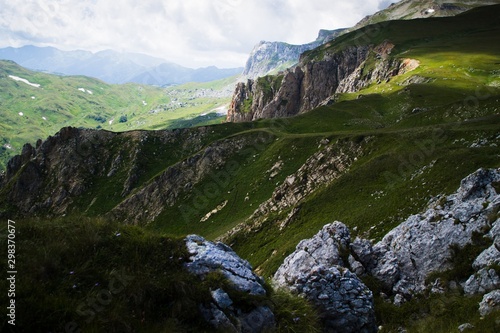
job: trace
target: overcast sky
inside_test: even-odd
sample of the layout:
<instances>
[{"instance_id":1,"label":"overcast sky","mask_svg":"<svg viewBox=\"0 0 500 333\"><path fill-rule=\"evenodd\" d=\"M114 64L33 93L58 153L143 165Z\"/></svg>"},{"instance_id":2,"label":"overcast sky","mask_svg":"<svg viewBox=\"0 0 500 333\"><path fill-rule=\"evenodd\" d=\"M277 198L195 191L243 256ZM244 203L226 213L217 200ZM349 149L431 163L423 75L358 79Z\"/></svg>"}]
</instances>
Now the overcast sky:
<instances>
[{"instance_id":1,"label":"overcast sky","mask_svg":"<svg viewBox=\"0 0 500 333\"><path fill-rule=\"evenodd\" d=\"M166 59L185 66L194 68L215 65L222 68L243 66L253 46L262 40L271 41L283 41L294 44L306 43L315 40L320 29L333 29L352 26L365 16L385 8L391 3L398 0L121 0L0 0L0 47L29 45L52 46L65 50L83 49L95 52L107 49L125 52L143 53Z\"/></svg>"}]
</instances>

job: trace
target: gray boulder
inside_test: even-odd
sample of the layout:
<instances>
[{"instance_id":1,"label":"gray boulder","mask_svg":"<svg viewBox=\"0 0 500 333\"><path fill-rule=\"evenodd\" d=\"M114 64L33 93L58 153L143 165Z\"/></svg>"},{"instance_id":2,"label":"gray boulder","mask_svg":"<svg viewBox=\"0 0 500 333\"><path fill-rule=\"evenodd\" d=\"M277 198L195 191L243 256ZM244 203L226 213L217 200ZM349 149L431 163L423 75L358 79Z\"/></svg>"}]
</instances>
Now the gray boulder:
<instances>
[{"instance_id":1,"label":"gray boulder","mask_svg":"<svg viewBox=\"0 0 500 333\"><path fill-rule=\"evenodd\" d=\"M477 294L483 294L490 291L500 288L500 279L494 269L490 269L482 268L477 273L473 275L465 282L464 289L464 293L468 295Z\"/></svg>"},{"instance_id":2,"label":"gray boulder","mask_svg":"<svg viewBox=\"0 0 500 333\"><path fill-rule=\"evenodd\" d=\"M190 262L184 264L189 272L203 279L210 273L219 271L230 283L230 289L256 296L266 296L263 279L254 273L250 264L241 258L229 247L221 243L210 242L197 235L189 235L185 240L188 250L191 255ZM206 321L218 331L231 332L256 333L272 329L275 325L275 317L270 308L264 305L256 305L251 308L240 309L235 306L234 301L224 289L220 288L211 291L212 301L208 304L200 305L201 312Z\"/></svg>"},{"instance_id":3,"label":"gray boulder","mask_svg":"<svg viewBox=\"0 0 500 333\"><path fill-rule=\"evenodd\" d=\"M206 241L203 237L195 235L190 235L186 237L186 243L188 250L191 255L190 262L186 264L187 269L192 273L198 276L202 277L211 272L217 271L223 274L232 284L236 290L249 293L251 295L265 295L264 283L263 279L258 276L252 271L252 267L247 261L242 259L228 246L220 242L216 243Z\"/></svg>"},{"instance_id":4,"label":"gray boulder","mask_svg":"<svg viewBox=\"0 0 500 333\"><path fill-rule=\"evenodd\" d=\"M500 309L500 290L495 290L483 296L483 298L479 305L479 309L480 315L484 317L485 316L495 311L499 311Z\"/></svg>"},{"instance_id":5,"label":"gray boulder","mask_svg":"<svg viewBox=\"0 0 500 333\"><path fill-rule=\"evenodd\" d=\"M371 291L361 282L357 276L344 266L349 262L358 262L349 256L350 236L348 228L340 221L325 225L313 238L299 242L294 253L287 257L275 274L273 280L276 286L290 290L309 299L320 311L320 315L327 332L377 332L375 320L373 298Z\"/></svg>"}]
</instances>

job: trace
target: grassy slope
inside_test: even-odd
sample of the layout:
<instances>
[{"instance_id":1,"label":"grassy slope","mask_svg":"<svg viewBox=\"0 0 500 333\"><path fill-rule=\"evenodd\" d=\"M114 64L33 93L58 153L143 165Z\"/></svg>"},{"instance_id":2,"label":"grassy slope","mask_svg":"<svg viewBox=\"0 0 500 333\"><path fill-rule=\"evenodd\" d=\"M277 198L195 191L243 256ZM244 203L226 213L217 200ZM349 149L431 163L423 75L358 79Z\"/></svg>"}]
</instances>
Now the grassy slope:
<instances>
[{"instance_id":1,"label":"grassy slope","mask_svg":"<svg viewBox=\"0 0 500 333\"><path fill-rule=\"evenodd\" d=\"M28 70L8 61L0 61L0 115L2 119L0 126L0 169L4 169L6 161L12 156L19 153L24 143L29 142L33 143L38 139L55 134L61 127L68 126L91 128L101 128L114 131L121 131L135 129L162 129L178 127L187 127L204 124L219 123L224 119L213 110L228 103L230 99L225 87L234 82L235 77L208 83L188 84L164 89L155 87L135 84L111 85L95 79L81 76L57 76ZM37 88L23 82L13 80L9 75L20 77L41 86ZM201 92L212 92L211 96L204 96ZM122 116L126 116L127 122L119 122ZM191 97L198 92L198 97ZM218 90L226 92L217 94Z\"/></svg>"},{"instance_id":2,"label":"grassy slope","mask_svg":"<svg viewBox=\"0 0 500 333\"><path fill-rule=\"evenodd\" d=\"M414 71L356 93L342 95L339 102L297 117L281 120L263 120L250 124L225 124L212 127L218 134L208 139L207 144L226 135L262 135L268 139L266 144L252 147L232 157L228 164L236 165L227 181L216 180L219 171L204 180L183 198L183 204L178 207L169 208L148 228L157 233L181 236L187 233L195 233L214 238L248 217L260 203L270 197L274 187L299 168L307 158L318 149L319 142L326 137L332 141L369 139L364 145L364 154L343 177L303 201L297 216L283 231L278 228L279 222L287 215L288 211L270 217L262 229L250 234L240 233L231 239L233 248L265 276L270 277L286 255L292 251L300 240L312 236L325 224L337 220L345 222L355 233L377 240L411 214L419 212L432 197L456 191L461 178L481 167L500 167L500 80L498 68L500 50L498 17L500 9L491 7L452 19L428 21L398 21L382 25L375 30L380 33L372 37L375 43L388 38L397 45L391 56L419 59L421 66ZM467 321L474 322L480 331L489 331L494 325L494 319L480 321L476 309L477 300L458 299L456 303L447 305L445 298L417 300L400 310L378 303L378 319L391 330L405 324L413 332L427 331L446 332ZM279 160L285 161L283 169L270 182L267 171ZM215 184L218 189L203 203L196 205L197 198ZM204 215L227 200L226 206L206 221L199 222ZM423 77L425 83L405 84L411 76ZM308 55L316 57L332 50L319 49ZM346 34L338 43L345 46L349 40ZM461 315L450 315L452 308ZM187 219L182 218L184 212L190 212ZM355 31L350 37L360 36ZM156 165L154 158L149 163Z\"/></svg>"},{"instance_id":3,"label":"grassy slope","mask_svg":"<svg viewBox=\"0 0 500 333\"><path fill-rule=\"evenodd\" d=\"M25 220L16 222L16 268L18 273L16 281L16 329L7 324L8 317L4 316L0 321L0 331L5 332L209 332L214 332L201 317L198 306L211 302L210 290L222 288L229 294L235 305L243 309L263 304L273 308L279 332L318 332L317 317L311 307L304 300L282 292L270 292L267 297L250 296L235 291L221 275L216 273L210 274L202 281L182 268L189 258L183 239L168 237L147 231L139 227L125 226L100 219L90 219L81 218L49 221ZM0 231L0 243L6 248L7 230L3 227ZM0 285L4 290L8 290L7 281L3 278ZM1 302L3 308L7 307L5 296ZM295 319L300 315L300 323Z\"/></svg>"}]
</instances>

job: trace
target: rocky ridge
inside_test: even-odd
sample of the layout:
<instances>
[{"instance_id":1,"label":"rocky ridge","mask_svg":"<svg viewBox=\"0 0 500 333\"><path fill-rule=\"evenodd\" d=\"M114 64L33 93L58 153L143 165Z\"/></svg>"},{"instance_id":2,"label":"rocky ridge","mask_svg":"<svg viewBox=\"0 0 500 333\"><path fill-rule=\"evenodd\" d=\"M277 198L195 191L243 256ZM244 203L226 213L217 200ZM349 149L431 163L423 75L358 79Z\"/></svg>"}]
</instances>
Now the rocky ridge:
<instances>
[{"instance_id":1,"label":"rocky ridge","mask_svg":"<svg viewBox=\"0 0 500 333\"><path fill-rule=\"evenodd\" d=\"M363 143L367 142L370 138L365 138L363 142L357 143L349 141L330 143L329 139L325 139L320 142L322 149L317 152L307 159L305 163L294 173L288 176L273 192L270 198L259 205L259 206L247 220L233 228L220 238L222 240L228 240L234 235L242 231L258 230L267 218L270 213L275 212L281 213L290 209L290 212L284 220L280 222L280 228L282 229L293 220L295 214L299 211L301 201L308 196L323 186L326 186L346 172L363 152L362 147Z\"/></svg>"},{"instance_id":2,"label":"rocky ridge","mask_svg":"<svg viewBox=\"0 0 500 333\"><path fill-rule=\"evenodd\" d=\"M250 121L265 118L274 118L287 117L306 112L331 101L332 97L337 93L354 92L374 82L386 81L394 76L403 74L418 67L418 61L410 59L402 59L389 57L394 46L389 40L378 45L358 46L352 46L333 54L325 54L321 60L307 61L302 61L295 68L289 69L276 76L265 77L237 84L227 115L227 121L234 122ZM371 59L375 59L375 65L371 64Z\"/></svg>"},{"instance_id":3,"label":"rocky ridge","mask_svg":"<svg viewBox=\"0 0 500 333\"><path fill-rule=\"evenodd\" d=\"M332 332L376 331L372 317L372 295L358 278L369 274L379 280L395 304L401 304L415 295L427 291L440 293L450 288L462 287L465 294L485 294L480 310L482 316L499 307L498 294L500 286L497 267L500 262L500 218L498 214L500 207L500 169L480 169L462 180L460 187L455 193L430 204L426 212L412 216L391 231L377 244L358 237L351 241L350 231L342 222L336 222L326 225L314 237L300 242L293 253L287 257L275 274L273 279L275 284L308 298L321 309L330 309L322 314ZM490 244L472 263L475 272L466 280L449 281L445 286L440 279L428 280L431 273L442 272L452 268L453 253L473 244L478 237ZM349 288L343 287L348 282ZM336 322L341 317L345 320Z\"/></svg>"},{"instance_id":4,"label":"rocky ridge","mask_svg":"<svg viewBox=\"0 0 500 333\"><path fill-rule=\"evenodd\" d=\"M299 60L301 54L306 51L313 49L322 44L332 40L341 33L344 29L339 29L337 30L320 30L317 39L313 42L300 45L295 45L282 42L274 42L262 41L256 45L250 54L245 66L242 77L248 79L254 79L258 77L266 75L270 72L295 65Z\"/></svg>"},{"instance_id":5,"label":"rocky ridge","mask_svg":"<svg viewBox=\"0 0 500 333\"><path fill-rule=\"evenodd\" d=\"M255 135L233 137L229 139L217 140L205 147L206 138L213 133L206 127L168 131L137 131L117 133L68 127L62 129L55 135L44 141L38 140L36 147L26 144L21 155L15 156L8 164L6 172L0 175L0 187L6 211L23 216L35 216L39 214L46 216L54 216L68 214L74 209L80 212L87 211L97 204L102 204L102 195L106 195L107 207L100 213L130 223L146 223L152 221L162 212L165 207L174 205L182 194L209 175L214 169L222 166L234 155L240 153L245 147L261 143L265 138ZM159 173L148 180L144 176L148 169L146 162L152 157L147 154L163 154L168 162ZM175 158L170 158L169 147L175 147ZM81 200L85 197L88 202L82 207Z\"/></svg>"}]
</instances>

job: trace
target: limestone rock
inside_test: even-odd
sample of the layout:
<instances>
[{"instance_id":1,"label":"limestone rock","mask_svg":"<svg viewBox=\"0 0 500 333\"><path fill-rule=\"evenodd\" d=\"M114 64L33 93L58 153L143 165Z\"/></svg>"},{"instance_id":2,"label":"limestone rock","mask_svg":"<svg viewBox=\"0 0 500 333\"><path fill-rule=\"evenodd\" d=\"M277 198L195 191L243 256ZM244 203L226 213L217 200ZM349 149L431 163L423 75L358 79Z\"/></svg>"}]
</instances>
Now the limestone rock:
<instances>
[{"instance_id":1,"label":"limestone rock","mask_svg":"<svg viewBox=\"0 0 500 333\"><path fill-rule=\"evenodd\" d=\"M264 282L260 277L253 273L252 268L248 262L238 257L236 253L229 247L221 243L210 242L197 235L190 235L185 238L187 249L191 255L190 262L184 264L189 272L198 276L202 279L211 272L218 272L227 278L234 290L252 295L265 295ZM206 321L219 331L230 332L258 333L272 329L275 325L274 315L270 308L264 305L256 305L250 309L241 309L237 308L227 292L220 288L211 291L212 301L207 305L201 305L200 310Z\"/></svg>"},{"instance_id":2,"label":"limestone rock","mask_svg":"<svg viewBox=\"0 0 500 333\"><path fill-rule=\"evenodd\" d=\"M460 325L458 328L459 332L462 332L473 329L474 327L473 325L469 323L467 323Z\"/></svg>"},{"instance_id":3,"label":"limestone rock","mask_svg":"<svg viewBox=\"0 0 500 333\"><path fill-rule=\"evenodd\" d=\"M288 256L275 274L273 280L278 287L286 288L303 296L312 301L319 309L326 331L331 332L376 332L373 299L371 291L359 280L357 276L343 266L348 264L350 240L350 233L347 227L341 221L326 225L312 238L299 242L294 253Z\"/></svg>"},{"instance_id":4,"label":"limestone rock","mask_svg":"<svg viewBox=\"0 0 500 333\"><path fill-rule=\"evenodd\" d=\"M485 316L495 311L496 311L500 310L500 290L495 290L483 296L483 298L479 305L479 311L481 316Z\"/></svg>"},{"instance_id":5,"label":"limestone rock","mask_svg":"<svg viewBox=\"0 0 500 333\"><path fill-rule=\"evenodd\" d=\"M249 293L251 295L265 295L266 292L263 286L264 282L260 277L253 273L251 265L246 261L242 259L229 247L222 243L213 243L205 240L202 236L190 235L186 237L186 245L191 256L190 259L191 261L186 264L187 269L192 273L198 276L202 277L211 272L218 271L224 275L233 285L236 290Z\"/></svg>"},{"instance_id":6,"label":"limestone rock","mask_svg":"<svg viewBox=\"0 0 500 333\"><path fill-rule=\"evenodd\" d=\"M333 222L335 223L325 225L315 236L309 239L303 240L297 245L295 252L286 258L284 262L278 269L274 277L274 281L280 286L284 286L288 285L293 287L298 280L302 280L308 275L313 267L319 266L330 267L335 265L340 266L345 266L340 253L348 251L350 240L350 234L348 229L342 222Z\"/></svg>"},{"instance_id":7,"label":"limestone rock","mask_svg":"<svg viewBox=\"0 0 500 333\"><path fill-rule=\"evenodd\" d=\"M359 251L358 255L370 274L375 276L388 285L392 285L393 292L397 293L410 294L423 291L426 287L425 280L429 273L450 268L449 260L452 254L450 248L451 244L462 247L471 242L474 233L483 233L491 223L489 216L492 209L497 209L500 199L491 183L500 181L500 169L480 169L462 180L461 185L457 192L447 197L444 205L430 206L425 213L411 216L397 227L391 231L378 243L371 250L367 242L354 246L354 252ZM476 262L475 267L484 267L492 263L500 261L496 248L493 244Z\"/></svg>"},{"instance_id":8,"label":"limestone rock","mask_svg":"<svg viewBox=\"0 0 500 333\"><path fill-rule=\"evenodd\" d=\"M490 269L482 268L477 273L473 275L465 282L464 289L465 294L471 295L474 294L483 294L490 291L500 288L500 279L494 269Z\"/></svg>"}]
</instances>

